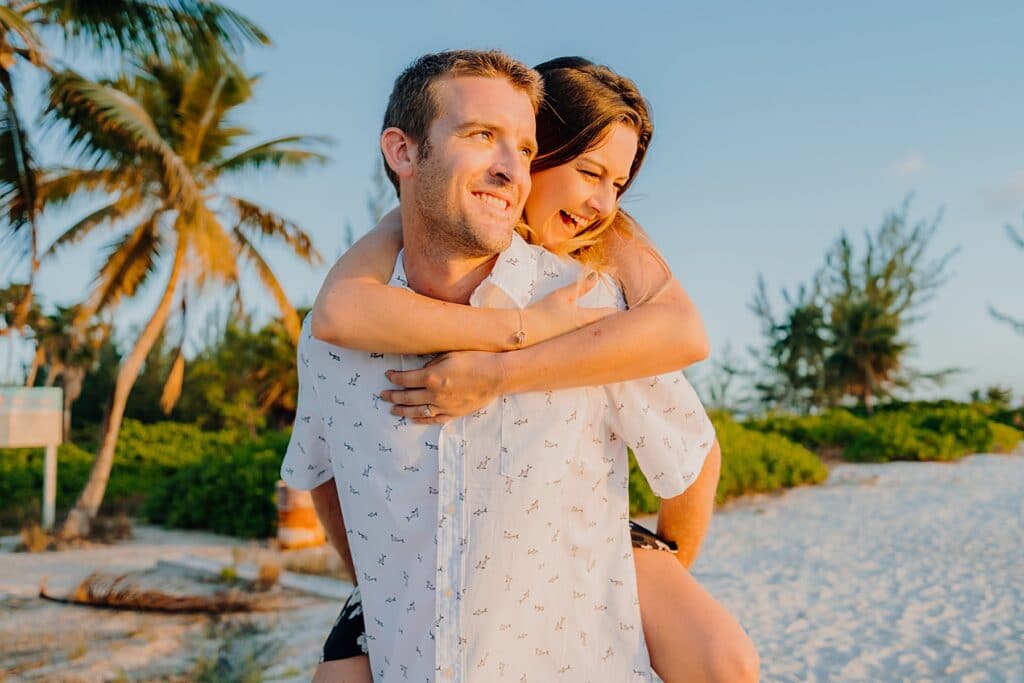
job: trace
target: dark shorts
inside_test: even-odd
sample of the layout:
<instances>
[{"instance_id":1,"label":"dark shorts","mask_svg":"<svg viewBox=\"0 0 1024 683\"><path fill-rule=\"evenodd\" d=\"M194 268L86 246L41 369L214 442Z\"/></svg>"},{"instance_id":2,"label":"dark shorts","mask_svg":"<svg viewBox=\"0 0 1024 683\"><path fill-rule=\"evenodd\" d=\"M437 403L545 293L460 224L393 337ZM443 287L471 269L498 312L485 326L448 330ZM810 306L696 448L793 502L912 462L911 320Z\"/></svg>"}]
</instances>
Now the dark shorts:
<instances>
[{"instance_id":1,"label":"dark shorts","mask_svg":"<svg viewBox=\"0 0 1024 683\"><path fill-rule=\"evenodd\" d=\"M322 661L334 661L362 655L367 653L363 612L360 590L357 586L348 598L324 644ZM666 540L642 526L631 521L630 527L632 547L659 550L674 553L678 550L676 544Z\"/></svg>"}]
</instances>

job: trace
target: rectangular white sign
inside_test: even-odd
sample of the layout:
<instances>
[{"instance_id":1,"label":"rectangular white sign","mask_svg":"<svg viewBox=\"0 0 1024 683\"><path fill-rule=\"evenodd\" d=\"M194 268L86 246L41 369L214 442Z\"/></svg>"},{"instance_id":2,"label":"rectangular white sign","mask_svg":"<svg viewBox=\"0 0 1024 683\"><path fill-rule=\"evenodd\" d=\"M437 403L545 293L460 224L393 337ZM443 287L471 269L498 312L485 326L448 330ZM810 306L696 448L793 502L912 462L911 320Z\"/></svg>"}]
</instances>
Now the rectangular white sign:
<instances>
[{"instance_id":1,"label":"rectangular white sign","mask_svg":"<svg viewBox=\"0 0 1024 683\"><path fill-rule=\"evenodd\" d=\"M11 447L36 447L60 444L62 440L63 424L63 397L61 388L32 388L0 386L0 448Z\"/></svg>"}]
</instances>

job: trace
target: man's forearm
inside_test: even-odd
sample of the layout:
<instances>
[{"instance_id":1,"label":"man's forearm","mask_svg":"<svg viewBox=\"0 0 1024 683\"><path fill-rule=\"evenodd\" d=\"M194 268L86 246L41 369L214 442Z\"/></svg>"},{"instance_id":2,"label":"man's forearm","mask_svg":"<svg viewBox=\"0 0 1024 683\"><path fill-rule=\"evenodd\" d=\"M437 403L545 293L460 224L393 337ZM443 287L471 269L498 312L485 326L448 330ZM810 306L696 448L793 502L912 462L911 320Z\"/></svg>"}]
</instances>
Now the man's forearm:
<instances>
[{"instance_id":1,"label":"man's forearm","mask_svg":"<svg viewBox=\"0 0 1024 683\"><path fill-rule=\"evenodd\" d=\"M311 490L311 494L314 507L329 542L339 554L343 564L355 582L356 577L336 484L333 478Z\"/></svg>"},{"instance_id":2,"label":"man's forearm","mask_svg":"<svg viewBox=\"0 0 1024 683\"><path fill-rule=\"evenodd\" d=\"M681 494L673 498L662 500L658 518L658 531L659 535L677 544L678 548L677 558L688 569L695 560L708 529L712 515L715 495L720 473L721 454L717 439L706 458L697 480Z\"/></svg>"}]
</instances>

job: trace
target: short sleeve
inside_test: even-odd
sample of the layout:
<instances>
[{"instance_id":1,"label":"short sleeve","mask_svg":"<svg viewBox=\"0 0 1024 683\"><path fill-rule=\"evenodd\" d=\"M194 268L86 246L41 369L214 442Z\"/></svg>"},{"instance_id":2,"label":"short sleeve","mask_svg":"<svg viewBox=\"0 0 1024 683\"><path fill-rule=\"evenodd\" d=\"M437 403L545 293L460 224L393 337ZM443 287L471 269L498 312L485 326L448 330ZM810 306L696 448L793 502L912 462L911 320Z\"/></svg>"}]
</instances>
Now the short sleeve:
<instances>
[{"instance_id":1,"label":"short sleeve","mask_svg":"<svg viewBox=\"0 0 1024 683\"><path fill-rule=\"evenodd\" d=\"M281 476L288 486L301 490L309 490L333 478L323 418L316 387L316 381L310 349L313 342L307 320L302 329L297 355L297 367L299 387L295 423L281 468Z\"/></svg>"},{"instance_id":2,"label":"short sleeve","mask_svg":"<svg viewBox=\"0 0 1024 683\"><path fill-rule=\"evenodd\" d=\"M609 426L632 450L641 469L655 494L662 498L671 498L684 492L697 478L715 439L714 428L694 390L681 371L662 375L609 385L604 388L609 402Z\"/></svg>"}]
</instances>

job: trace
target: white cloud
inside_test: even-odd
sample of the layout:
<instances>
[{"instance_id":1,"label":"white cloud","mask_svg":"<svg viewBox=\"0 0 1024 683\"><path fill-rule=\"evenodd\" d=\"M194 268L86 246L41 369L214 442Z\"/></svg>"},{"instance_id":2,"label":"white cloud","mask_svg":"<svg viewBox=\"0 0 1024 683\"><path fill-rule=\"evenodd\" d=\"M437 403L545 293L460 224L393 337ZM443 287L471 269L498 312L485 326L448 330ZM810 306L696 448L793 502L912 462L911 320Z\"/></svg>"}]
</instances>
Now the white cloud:
<instances>
[{"instance_id":1,"label":"white cloud","mask_svg":"<svg viewBox=\"0 0 1024 683\"><path fill-rule=\"evenodd\" d=\"M1024 202L1024 169L1018 169L1004 182L986 192L983 198L987 209L991 212L1017 211Z\"/></svg>"},{"instance_id":2,"label":"white cloud","mask_svg":"<svg viewBox=\"0 0 1024 683\"><path fill-rule=\"evenodd\" d=\"M927 167L920 153L915 151L909 153L894 163L891 170L897 177L908 178L914 177L922 173Z\"/></svg>"}]
</instances>

